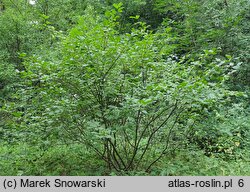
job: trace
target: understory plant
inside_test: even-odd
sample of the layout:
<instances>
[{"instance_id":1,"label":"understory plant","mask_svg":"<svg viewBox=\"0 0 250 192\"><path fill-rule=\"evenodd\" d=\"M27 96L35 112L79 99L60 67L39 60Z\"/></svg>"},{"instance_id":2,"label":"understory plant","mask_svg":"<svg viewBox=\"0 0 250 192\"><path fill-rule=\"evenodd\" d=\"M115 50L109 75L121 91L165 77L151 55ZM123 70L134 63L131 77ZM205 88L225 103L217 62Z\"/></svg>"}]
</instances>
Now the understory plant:
<instances>
[{"instance_id":1,"label":"understory plant","mask_svg":"<svg viewBox=\"0 0 250 192\"><path fill-rule=\"evenodd\" d=\"M26 69L20 73L26 82L23 92L25 102L30 106L23 116L23 127L29 127L29 133L40 135L40 141L61 140L82 143L90 150L95 152L101 160L105 161L108 169L120 173L131 171L144 171L149 172L153 166L163 157L178 148L182 148L191 128L196 125L201 117L206 117L206 111L217 109L224 100L237 93L228 90L224 83L227 79L229 61L217 59L213 57L214 50L205 50L197 60L183 58L179 61L175 61L168 55L171 48L168 42L171 37L169 30L159 33L152 33L144 23L137 22L138 27L125 34L119 34L117 30L117 20L122 9L122 4L114 4L116 9L106 12L106 18L99 18L90 7L84 16L79 19L79 23L71 29L69 35L63 39L60 47L56 50L61 57L53 61L45 61L39 57L28 59L24 64Z\"/></svg>"}]
</instances>

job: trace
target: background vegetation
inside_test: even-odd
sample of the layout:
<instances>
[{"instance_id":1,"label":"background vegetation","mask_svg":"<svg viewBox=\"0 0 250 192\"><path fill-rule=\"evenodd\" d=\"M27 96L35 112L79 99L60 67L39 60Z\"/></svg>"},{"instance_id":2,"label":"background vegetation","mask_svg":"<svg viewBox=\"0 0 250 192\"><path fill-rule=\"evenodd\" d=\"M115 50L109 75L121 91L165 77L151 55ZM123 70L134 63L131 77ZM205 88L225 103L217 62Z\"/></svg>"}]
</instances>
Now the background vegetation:
<instances>
[{"instance_id":1,"label":"background vegetation","mask_svg":"<svg viewBox=\"0 0 250 192\"><path fill-rule=\"evenodd\" d=\"M19 0L0 0L0 175L250 175L250 46L250 2L246 0L146 0L39 0L35 1Z\"/></svg>"}]
</instances>

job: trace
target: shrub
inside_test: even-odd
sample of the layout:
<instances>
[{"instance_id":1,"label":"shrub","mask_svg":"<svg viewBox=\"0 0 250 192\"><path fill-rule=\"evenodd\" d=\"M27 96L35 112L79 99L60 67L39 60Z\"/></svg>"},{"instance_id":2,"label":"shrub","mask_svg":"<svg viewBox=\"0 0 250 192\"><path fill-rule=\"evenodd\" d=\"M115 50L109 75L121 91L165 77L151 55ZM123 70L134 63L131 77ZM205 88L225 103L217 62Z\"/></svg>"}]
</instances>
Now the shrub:
<instances>
[{"instance_id":1,"label":"shrub","mask_svg":"<svg viewBox=\"0 0 250 192\"><path fill-rule=\"evenodd\" d=\"M214 108L229 95L235 93L227 91L224 83L227 79L226 75L228 62L213 58L214 50L206 50L196 61L185 58L179 62L166 58L172 46L167 44L170 32L154 34L148 30L144 23L138 23L142 26L122 35L115 30L117 25L117 13L122 11L121 4L115 4L116 10L106 12L106 18L100 18L96 16L91 8L79 21L78 25L73 28L58 50L58 54L62 56L58 62L50 62L37 58L26 62L26 71L21 72L26 81L26 87L31 85L32 89L25 89L23 93L29 95L27 98L32 98L31 106L24 117L27 121L23 124L29 127L29 131L45 138L71 140L82 143L97 154L99 158L106 162L109 169L121 173L140 170L150 171L152 166L171 150L182 146L189 128L203 115L203 111L210 110Z\"/></svg>"}]
</instances>

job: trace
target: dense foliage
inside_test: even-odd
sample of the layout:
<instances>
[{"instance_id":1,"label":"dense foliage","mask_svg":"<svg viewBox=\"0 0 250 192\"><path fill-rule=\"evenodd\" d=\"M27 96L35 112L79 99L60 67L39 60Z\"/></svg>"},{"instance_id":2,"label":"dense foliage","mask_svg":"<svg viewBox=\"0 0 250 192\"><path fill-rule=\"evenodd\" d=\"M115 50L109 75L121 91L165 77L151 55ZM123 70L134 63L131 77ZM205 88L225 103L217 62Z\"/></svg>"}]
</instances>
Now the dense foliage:
<instances>
[{"instance_id":1,"label":"dense foliage","mask_svg":"<svg viewBox=\"0 0 250 192\"><path fill-rule=\"evenodd\" d=\"M249 175L250 148L250 103L249 16L250 3L246 0L214 0L210 1L188 0L138 0L134 1L124 0L97 0L93 1L67 0L38 0L33 4L25 0L0 0L0 7L0 175Z\"/></svg>"}]
</instances>

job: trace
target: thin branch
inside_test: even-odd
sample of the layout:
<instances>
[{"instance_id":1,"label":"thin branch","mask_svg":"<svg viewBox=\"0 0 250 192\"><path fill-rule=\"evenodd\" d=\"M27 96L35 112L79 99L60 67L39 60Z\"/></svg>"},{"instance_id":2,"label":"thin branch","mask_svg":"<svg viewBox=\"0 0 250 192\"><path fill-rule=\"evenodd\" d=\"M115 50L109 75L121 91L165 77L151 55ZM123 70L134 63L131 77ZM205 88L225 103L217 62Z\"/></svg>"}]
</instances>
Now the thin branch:
<instances>
[{"instance_id":1,"label":"thin branch","mask_svg":"<svg viewBox=\"0 0 250 192\"><path fill-rule=\"evenodd\" d=\"M167 138L166 145L165 147L161 153L158 158L157 158L150 164L146 170L147 173L153 165L161 159L166 152L166 151L168 148L170 140L171 132L172 134L173 129L175 126L180 116L180 114L184 111L181 111L177 116L172 126L169 131Z\"/></svg>"},{"instance_id":2,"label":"thin branch","mask_svg":"<svg viewBox=\"0 0 250 192\"><path fill-rule=\"evenodd\" d=\"M152 123L157 119L162 116L163 113L167 111L171 108L175 106L175 104L173 105L168 108L163 109L159 114L155 116L148 122L140 136L138 141L137 144L138 146L139 144L141 141L141 140L146 132L148 128L151 124Z\"/></svg>"},{"instance_id":3,"label":"thin branch","mask_svg":"<svg viewBox=\"0 0 250 192\"><path fill-rule=\"evenodd\" d=\"M121 162L124 167L125 169L126 167L126 165L123 160L116 148L111 140L112 139L108 139L108 141L111 145L115 153Z\"/></svg>"},{"instance_id":4,"label":"thin branch","mask_svg":"<svg viewBox=\"0 0 250 192\"><path fill-rule=\"evenodd\" d=\"M134 141L135 142L134 147L135 145L133 153L132 158L131 158L127 168L128 169L131 167L137 154L139 144L138 146L137 143L139 131L140 124L141 110L139 109L137 113L136 122L135 138Z\"/></svg>"},{"instance_id":5,"label":"thin branch","mask_svg":"<svg viewBox=\"0 0 250 192\"><path fill-rule=\"evenodd\" d=\"M155 129L153 131L150 135L148 139L147 144L144 150L143 151L143 152L139 159L138 166L146 153L153 138L153 137L158 130L167 123L167 122L173 114L174 112L177 108L177 100L174 107L172 110L165 120Z\"/></svg>"},{"instance_id":6,"label":"thin branch","mask_svg":"<svg viewBox=\"0 0 250 192\"><path fill-rule=\"evenodd\" d=\"M120 53L113 62L108 69L104 74L102 77L102 80L106 80L105 79L108 74L117 63L118 59L121 57L122 53Z\"/></svg>"}]
</instances>

